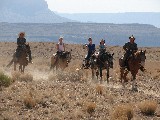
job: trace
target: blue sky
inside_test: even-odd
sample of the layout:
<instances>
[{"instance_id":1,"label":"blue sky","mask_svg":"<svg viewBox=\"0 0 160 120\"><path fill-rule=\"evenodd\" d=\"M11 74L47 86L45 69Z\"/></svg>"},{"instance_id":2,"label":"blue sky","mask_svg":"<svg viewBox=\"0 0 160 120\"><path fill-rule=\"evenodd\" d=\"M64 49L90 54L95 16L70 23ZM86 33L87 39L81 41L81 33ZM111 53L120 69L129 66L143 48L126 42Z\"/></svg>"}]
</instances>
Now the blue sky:
<instances>
[{"instance_id":1,"label":"blue sky","mask_svg":"<svg viewBox=\"0 0 160 120\"><path fill-rule=\"evenodd\" d=\"M46 0L48 4L50 10L55 11L61 13L111 13L128 12L160 12L160 0Z\"/></svg>"}]
</instances>

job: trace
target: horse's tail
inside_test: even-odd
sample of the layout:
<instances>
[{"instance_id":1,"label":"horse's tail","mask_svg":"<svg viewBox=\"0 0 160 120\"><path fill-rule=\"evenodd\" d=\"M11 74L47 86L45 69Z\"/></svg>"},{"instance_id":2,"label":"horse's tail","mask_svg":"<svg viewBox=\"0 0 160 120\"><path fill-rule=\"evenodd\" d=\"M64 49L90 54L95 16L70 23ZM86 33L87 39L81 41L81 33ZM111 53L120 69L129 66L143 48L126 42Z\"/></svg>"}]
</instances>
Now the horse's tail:
<instances>
[{"instance_id":1,"label":"horse's tail","mask_svg":"<svg viewBox=\"0 0 160 120\"><path fill-rule=\"evenodd\" d=\"M13 58L6 67L8 67L8 68L13 64L14 60L14 58Z\"/></svg>"},{"instance_id":2,"label":"horse's tail","mask_svg":"<svg viewBox=\"0 0 160 120\"><path fill-rule=\"evenodd\" d=\"M14 52L13 57L12 59L6 67L8 67L9 68L13 63L14 62L16 61L16 54Z\"/></svg>"}]
</instances>

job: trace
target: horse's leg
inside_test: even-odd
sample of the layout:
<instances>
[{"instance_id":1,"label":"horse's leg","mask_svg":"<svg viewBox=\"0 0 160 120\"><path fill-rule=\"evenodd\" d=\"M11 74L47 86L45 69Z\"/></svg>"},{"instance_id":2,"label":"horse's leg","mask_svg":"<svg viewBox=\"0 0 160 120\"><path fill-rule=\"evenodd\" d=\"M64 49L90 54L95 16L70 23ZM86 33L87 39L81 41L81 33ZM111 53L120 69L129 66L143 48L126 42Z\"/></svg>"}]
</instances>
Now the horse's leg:
<instances>
[{"instance_id":1,"label":"horse's leg","mask_svg":"<svg viewBox=\"0 0 160 120\"><path fill-rule=\"evenodd\" d=\"M120 67L120 81L122 84L122 80L124 77L124 68Z\"/></svg>"},{"instance_id":2,"label":"horse's leg","mask_svg":"<svg viewBox=\"0 0 160 120\"><path fill-rule=\"evenodd\" d=\"M102 69L101 64L99 68L100 74L100 83L102 83Z\"/></svg>"},{"instance_id":3,"label":"horse's leg","mask_svg":"<svg viewBox=\"0 0 160 120\"><path fill-rule=\"evenodd\" d=\"M133 78L132 79L132 91L136 91L137 93L138 90L136 80L136 74L138 74L134 71L131 72Z\"/></svg>"},{"instance_id":4,"label":"horse's leg","mask_svg":"<svg viewBox=\"0 0 160 120\"><path fill-rule=\"evenodd\" d=\"M22 73L24 73L25 65L22 65Z\"/></svg>"},{"instance_id":5,"label":"horse's leg","mask_svg":"<svg viewBox=\"0 0 160 120\"><path fill-rule=\"evenodd\" d=\"M94 73L95 71L93 67L92 70L92 79L93 81L95 74Z\"/></svg>"},{"instance_id":6,"label":"horse's leg","mask_svg":"<svg viewBox=\"0 0 160 120\"><path fill-rule=\"evenodd\" d=\"M129 72L127 69L124 73L123 77L124 81L125 82L123 83L128 82L127 77L127 75Z\"/></svg>"},{"instance_id":7,"label":"horse's leg","mask_svg":"<svg viewBox=\"0 0 160 120\"><path fill-rule=\"evenodd\" d=\"M96 73L97 81L98 79L99 72L97 68Z\"/></svg>"},{"instance_id":8,"label":"horse's leg","mask_svg":"<svg viewBox=\"0 0 160 120\"><path fill-rule=\"evenodd\" d=\"M106 70L108 71L106 71L107 73L107 83L109 83L109 68L108 66Z\"/></svg>"}]
</instances>

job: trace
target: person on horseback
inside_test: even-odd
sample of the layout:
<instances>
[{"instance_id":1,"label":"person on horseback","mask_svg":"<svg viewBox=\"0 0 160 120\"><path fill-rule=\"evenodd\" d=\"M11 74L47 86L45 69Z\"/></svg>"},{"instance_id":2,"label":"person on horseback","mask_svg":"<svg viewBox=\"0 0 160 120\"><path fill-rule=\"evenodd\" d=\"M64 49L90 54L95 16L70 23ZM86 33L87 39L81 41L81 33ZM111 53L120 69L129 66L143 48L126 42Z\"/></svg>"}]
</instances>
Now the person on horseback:
<instances>
[{"instance_id":1,"label":"person on horseback","mask_svg":"<svg viewBox=\"0 0 160 120\"><path fill-rule=\"evenodd\" d=\"M136 43L133 41L135 41L135 37L133 35L129 37L130 41L126 43L125 44L123 47L123 48L125 51L125 53L123 59L122 67L126 67L127 65L127 61L130 55L133 55L136 51L137 53L138 48Z\"/></svg>"},{"instance_id":2,"label":"person on horseback","mask_svg":"<svg viewBox=\"0 0 160 120\"><path fill-rule=\"evenodd\" d=\"M88 40L88 42L89 42L87 46L86 45L88 53L85 59L86 59L86 65L85 65L87 69L89 67L89 63L90 57L94 54L95 50L95 44L92 44L92 40L91 36Z\"/></svg>"},{"instance_id":3,"label":"person on horseback","mask_svg":"<svg viewBox=\"0 0 160 120\"><path fill-rule=\"evenodd\" d=\"M26 40L24 37L25 37L25 33L24 32L20 32L19 35L19 37L17 39L17 44L16 55L17 61L18 59L19 58L21 54L21 50L23 49L27 49L26 48L27 45L29 48L29 50L27 52L29 56L29 63L32 63L31 51L30 48L29 44L26 45Z\"/></svg>"},{"instance_id":4,"label":"person on horseback","mask_svg":"<svg viewBox=\"0 0 160 120\"><path fill-rule=\"evenodd\" d=\"M100 53L106 51L105 39L104 41L103 38L100 42L99 49Z\"/></svg>"},{"instance_id":5,"label":"person on horseback","mask_svg":"<svg viewBox=\"0 0 160 120\"><path fill-rule=\"evenodd\" d=\"M59 41L56 45L57 50L56 55L56 60L57 62L57 58L61 56L63 53L64 51L65 53L65 44L63 42L63 37L61 37L60 36Z\"/></svg>"}]
</instances>

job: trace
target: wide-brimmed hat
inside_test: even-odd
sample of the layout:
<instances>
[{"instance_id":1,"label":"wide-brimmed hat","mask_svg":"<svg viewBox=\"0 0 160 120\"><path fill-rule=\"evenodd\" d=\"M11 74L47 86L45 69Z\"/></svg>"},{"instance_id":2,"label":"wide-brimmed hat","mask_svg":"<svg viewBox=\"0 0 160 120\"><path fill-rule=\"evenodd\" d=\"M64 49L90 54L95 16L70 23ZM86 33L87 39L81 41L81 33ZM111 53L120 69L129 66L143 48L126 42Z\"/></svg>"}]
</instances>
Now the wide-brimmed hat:
<instances>
[{"instance_id":1,"label":"wide-brimmed hat","mask_svg":"<svg viewBox=\"0 0 160 120\"><path fill-rule=\"evenodd\" d=\"M21 32L17 35L19 36L21 35L25 36L25 32Z\"/></svg>"},{"instance_id":2,"label":"wide-brimmed hat","mask_svg":"<svg viewBox=\"0 0 160 120\"><path fill-rule=\"evenodd\" d=\"M136 39L133 35L128 38L130 39L134 39L135 40Z\"/></svg>"}]
</instances>

